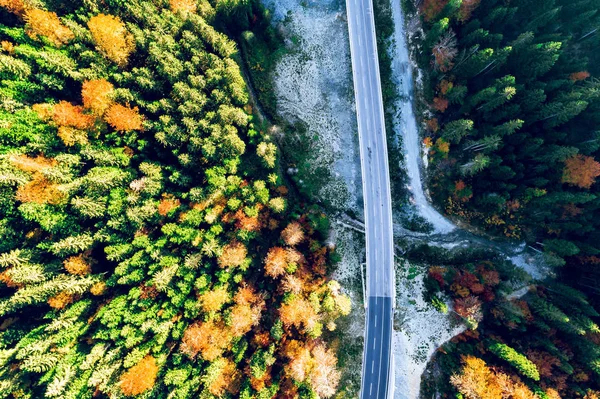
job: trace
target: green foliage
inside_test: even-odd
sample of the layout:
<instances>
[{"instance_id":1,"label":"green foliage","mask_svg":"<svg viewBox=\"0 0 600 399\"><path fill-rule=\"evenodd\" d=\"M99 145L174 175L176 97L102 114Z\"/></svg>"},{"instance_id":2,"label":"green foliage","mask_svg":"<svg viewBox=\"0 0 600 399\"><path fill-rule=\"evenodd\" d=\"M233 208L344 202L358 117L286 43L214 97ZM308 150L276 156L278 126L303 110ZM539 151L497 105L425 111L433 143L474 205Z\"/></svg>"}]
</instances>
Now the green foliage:
<instances>
[{"instance_id":1,"label":"green foliage","mask_svg":"<svg viewBox=\"0 0 600 399\"><path fill-rule=\"evenodd\" d=\"M498 342L494 342L488 346L488 350L517 369L524 377L530 378L536 381L540 381L540 376L536 366L526 357L507 345Z\"/></svg>"}]
</instances>

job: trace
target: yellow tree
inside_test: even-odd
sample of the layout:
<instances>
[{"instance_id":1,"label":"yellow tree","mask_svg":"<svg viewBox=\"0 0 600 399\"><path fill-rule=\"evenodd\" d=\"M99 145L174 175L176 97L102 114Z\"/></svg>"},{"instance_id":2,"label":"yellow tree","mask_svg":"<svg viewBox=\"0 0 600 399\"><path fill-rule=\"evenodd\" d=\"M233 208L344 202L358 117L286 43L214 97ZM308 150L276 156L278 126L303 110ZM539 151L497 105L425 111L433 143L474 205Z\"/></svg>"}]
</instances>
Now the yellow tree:
<instances>
[{"instance_id":1,"label":"yellow tree","mask_svg":"<svg viewBox=\"0 0 600 399\"><path fill-rule=\"evenodd\" d=\"M113 102L111 97L115 87L109 82L103 79L86 81L82 84L82 99L85 108L90 110L97 115L103 115Z\"/></svg>"},{"instance_id":2,"label":"yellow tree","mask_svg":"<svg viewBox=\"0 0 600 399\"><path fill-rule=\"evenodd\" d=\"M319 316L309 301L297 296L280 306L280 318L284 325L289 326L293 326L302 331L307 332L314 328L319 321Z\"/></svg>"},{"instance_id":3,"label":"yellow tree","mask_svg":"<svg viewBox=\"0 0 600 399\"><path fill-rule=\"evenodd\" d=\"M470 399L503 399L502 390L494 374L482 359L477 358L473 356L467 356L462 359L464 364L460 374L456 374L451 377L450 381L465 398Z\"/></svg>"},{"instance_id":4,"label":"yellow tree","mask_svg":"<svg viewBox=\"0 0 600 399\"><path fill-rule=\"evenodd\" d=\"M72 146L76 144L84 145L88 144L88 135L86 131L77 129L67 126L60 126L58 129L58 136L63 142L67 146Z\"/></svg>"},{"instance_id":5,"label":"yellow tree","mask_svg":"<svg viewBox=\"0 0 600 399\"><path fill-rule=\"evenodd\" d=\"M171 11L175 12L190 13L195 13L197 8L196 1L194 0L169 0L170 6Z\"/></svg>"},{"instance_id":6,"label":"yellow tree","mask_svg":"<svg viewBox=\"0 0 600 399\"><path fill-rule=\"evenodd\" d=\"M202 295L199 298L202 305L202 309L207 312L217 311L221 309L223 305L229 301L230 299L229 293L227 291L227 287L221 285L221 287L208 291Z\"/></svg>"},{"instance_id":7,"label":"yellow tree","mask_svg":"<svg viewBox=\"0 0 600 399\"><path fill-rule=\"evenodd\" d=\"M44 36L51 42L58 47L67 43L74 38L73 32L68 28L62 24L56 13L46 11L39 9L32 8L25 11L25 15L24 18L27 24L26 32L31 38L36 39L40 36Z\"/></svg>"},{"instance_id":8,"label":"yellow tree","mask_svg":"<svg viewBox=\"0 0 600 399\"><path fill-rule=\"evenodd\" d=\"M114 62L121 66L125 66L128 62L128 58L135 48L134 38L127 30L125 24L117 17L103 14L99 14L91 18L88 22L88 26L98 50L108 58Z\"/></svg>"},{"instance_id":9,"label":"yellow tree","mask_svg":"<svg viewBox=\"0 0 600 399\"><path fill-rule=\"evenodd\" d=\"M218 260L219 266L222 268L235 267L239 267L245 262L247 254L247 250L244 244L235 241L228 244L224 247L221 255Z\"/></svg>"}]
</instances>

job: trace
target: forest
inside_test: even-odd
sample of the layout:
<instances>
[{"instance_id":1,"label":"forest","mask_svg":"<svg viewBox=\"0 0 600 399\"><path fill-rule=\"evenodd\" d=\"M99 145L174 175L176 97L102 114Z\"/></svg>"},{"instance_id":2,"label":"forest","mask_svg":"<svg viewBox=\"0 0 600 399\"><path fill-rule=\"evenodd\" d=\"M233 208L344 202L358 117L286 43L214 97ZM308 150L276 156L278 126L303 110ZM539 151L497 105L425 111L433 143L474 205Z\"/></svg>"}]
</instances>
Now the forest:
<instances>
[{"instance_id":1,"label":"forest","mask_svg":"<svg viewBox=\"0 0 600 399\"><path fill-rule=\"evenodd\" d=\"M600 263L600 130L600 84L598 66L600 11L597 1L531 0L423 0L417 8L424 31L420 41L419 64L425 72L424 97L430 109L423 121L424 141L431 162L428 177L434 203L454 219L492 235L523 241L543 255L543 261L559 277L555 280L528 281L518 269L497 254L453 258L429 248L423 249L430 266L426 282L429 301L442 311L454 313L468 328L437 351L422 382L422 396L438 394L445 398L533 398L544 399L577 398L594 399L600 397L600 328L597 323ZM450 308L443 298L450 298Z\"/></svg>"},{"instance_id":2,"label":"forest","mask_svg":"<svg viewBox=\"0 0 600 399\"><path fill-rule=\"evenodd\" d=\"M598 263L600 236L598 231L600 198L596 179L600 176L599 95L600 84L594 73L595 60L587 55L597 54L600 38L596 33L600 18L597 1L531 0L500 1L490 0L448 1L428 0L423 2L420 9L427 32L422 45L426 47L421 62L429 64L428 99L433 116L425 121L429 135L424 139L435 164L430 173L431 187L436 202L450 215L499 235L526 241L545 253L547 263L557 267L567 266L574 276L577 270L593 270Z\"/></svg>"},{"instance_id":3,"label":"forest","mask_svg":"<svg viewBox=\"0 0 600 399\"><path fill-rule=\"evenodd\" d=\"M253 114L235 40L242 30L264 30L268 16L257 1L151 0L0 0L0 340L0 398L254 398L288 397L323 398L334 396L340 376L335 349L336 320L350 312L351 303L337 282L326 278L337 257L333 248L325 244L329 223L322 210L303 200L285 180L280 170L278 148Z\"/></svg>"},{"instance_id":4,"label":"forest","mask_svg":"<svg viewBox=\"0 0 600 399\"><path fill-rule=\"evenodd\" d=\"M422 381L421 397L431 397L437 392L444 398L481 399L499 399L506 398L523 399L598 398L600 394L600 328L595 321L600 315L595 309L592 300L581 291L556 281L532 282L522 270L493 252L482 251L454 253L444 250L422 247L413 249L430 266L426 280L428 300L442 312L452 312L458 321L467 327L464 331L439 348L431 361ZM447 296L451 299L451 311L444 300ZM527 284L524 290L520 289L523 283Z\"/></svg>"}]
</instances>

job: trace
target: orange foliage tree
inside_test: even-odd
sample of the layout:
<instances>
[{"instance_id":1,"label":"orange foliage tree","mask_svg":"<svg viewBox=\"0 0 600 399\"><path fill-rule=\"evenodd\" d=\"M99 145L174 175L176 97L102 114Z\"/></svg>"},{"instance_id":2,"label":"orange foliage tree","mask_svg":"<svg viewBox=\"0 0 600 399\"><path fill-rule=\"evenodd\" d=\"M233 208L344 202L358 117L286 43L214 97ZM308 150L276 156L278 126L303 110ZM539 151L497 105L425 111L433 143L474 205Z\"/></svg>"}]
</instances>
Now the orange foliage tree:
<instances>
[{"instance_id":1,"label":"orange foliage tree","mask_svg":"<svg viewBox=\"0 0 600 399\"><path fill-rule=\"evenodd\" d=\"M585 71L581 71L579 72L571 73L569 77L571 81L575 82L587 79L588 78L591 76L589 72Z\"/></svg>"},{"instance_id":2,"label":"orange foliage tree","mask_svg":"<svg viewBox=\"0 0 600 399\"><path fill-rule=\"evenodd\" d=\"M470 399L503 399L502 390L498 383L499 381L491 370L482 359L471 356L463 358L464 365L460 374L456 374L451 377L450 381L465 398Z\"/></svg>"},{"instance_id":3,"label":"orange foliage tree","mask_svg":"<svg viewBox=\"0 0 600 399\"><path fill-rule=\"evenodd\" d=\"M565 162L565 168L563 173L562 182L582 188L588 189L595 183L595 179L600 175L600 163L596 161L593 157L578 154L568 158Z\"/></svg>"},{"instance_id":4,"label":"orange foliage tree","mask_svg":"<svg viewBox=\"0 0 600 399\"><path fill-rule=\"evenodd\" d=\"M462 22L469 20L473 12L479 5L481 1L482 0L463 0L461 4L460 8L458 12L458 19Z\"/></svg>"},{"instance_id":5,"label":"orange foliage tree","mask_svg":"<svg viewBox=\"0 0 600 399\"><path fill-rule=\"evenodd\" d=\"M437 132L439 129L439 123L437 118L431 118L426 121L426 126L429 131L433 132ZM430 147L431 147L431 145L427 146Z\"/></svg>"},{"instance_id":6,"label":"orange foliage tree","mask_svg":"<svg viewBox=\"0 0 600 399\"><path fill-rule=\"evenodd\" d=\"M111 96L114 90L114 86L109 82L103 79L86 81L82 84L82 99L85 108L90 110L97 115L103 115L105 111L109 108L112 103L112 99Z\"/></svg>"},{"instance_id":7,"label":"orange foliage tree","mask_svg":"<svg viewBox=\"0 0 600 399\"><path fill-rule=\"evenodd\" d=\"M13 54L14 52L14 46L11 42L7 41L1 41L0 44L1 49L2 47L2 51L4 51L8 53L9 54Z\"/></svg>"},{"instance_id":8,"label":"orange foliage tree","mask_svg":"<svg viewBox=\"0 0 600 399\"><path fill-rule=\"evenodd\" d=\"M98 50L108 58L119 65L122 66L126 65L129 57L135 48L134 38L127 30L125 24L117 17L103 14L99 14L91 18L88 22L88 26Z\"/></svg>"},{"instance_id":9,"label":"orange foliage tree","mask_svg":"<svg viewBox=\"0 0 600 399\"><path fill-rule=\"evenodd\" d=\"M39 36L44 36L57 47L67 43L74 38L73 32L68 28L62 24L56 13L46 11L39 9L32 8L25 11L25 15L24 18L27 23L27 33L31 38L35 39Z\"/></svg>"},{"instance_id":10,"label":"orange foliage tree","mask_svg":"<svg viewBox=\"0 0 600 399\"><path fill-rule=\"evenodd\" d=\"M314 391L321 397L332 397L335 393L340 380L341 374L336 368L337 360L334 352L330 349L325 348L325 346L321 344L316 346L312 351L314 359L314 366L310 373L310 383Z\"/></svg>"},{"instance_id":11,"label":"orange foliage tree","mask_svg":"<svg viewBox=\"0 0 600 399\"><path fill-rule=\"evenodd\" d=\"M470 355L462 358L463 363L463 367L460 374L456 374L451 377L450 381L461 394L467 399L502 399L506 398L531 399L536 399L538 396L531 391L517 376L509 376L499 371L493 370L481 359Z\"/></svg>"},{"instance_id":12,"label":"orange foliage tree","mask_svg":"<svg viewBox=\"0 0 600 399\"><path fill-rule=\"evenodd\" d=\"M163 194L162 198L158 206L158 211L161 216L166 216L172 211L180 206L180 201L172 195L168 194Z\"/></svg>"},{"instance_id":13,"label":"orange foliage tree","mask_svg":"<svg viewBox=\"0 0 600 399\"><path fill-rule=\"evenodd\" d=\"M448 100L442 97L435 97L433 101L433 107L435 110L443 113L448 108L449 104Z\"/></svg>"},{"instance_id":14,"label":"orange foliage tree","mask_svg":"<svg viewBox=\"0 0 600 399\"><path fill-rule=\"evenodd\" d=\"M286 269L288 264L288 258L286 249L281 247L275 247L270 249L265 260L265 273L269 276L275 278L279 277L286 273Z\"/></svg>"},{"instance_id":15,"label":"orange foliage tree","mask_svg":"<svg viewBox=\"0 0 600 399\"><path fill-rule=\"evenodd\" d=\"M63 309L68 305L72 303L73 303L74 299L75 299L73 295L66 292L61 292L56 295L48 299L48 303L52 308L57 309Z\"/></svg>"},{"instance_id":16,"label":"orange foliage tree","mask_svg":"<svg viewBox=\"0 0 600 399\"><path fill-rule=\"evenodd\" d=\"M449 153L450 146L451 145L442 138L438 138L435 143L435 146L437 150L445 156Z\"/></svg>"},{"instance_id":17,"label":"orange foliage tree","mask_svg":"<svg viewBox=\"0 0 600 399\"><path fill-rule=\"evenodd\" d=\"M143 119L138 111L138 107L132 108L118 104L113 104L106 112L104 119L110 125L117 131L143 130Z\"/></svg>"},{"instance_id":18,"label":"orange foliage tree","mask_svg":"<svg viewBox=\"0 0 600 399\"><path fill-rule=\"evenodd\" d=\"M26 203L51 204L57 204L62 200L63 195L56 184L50 182L45 176L40 173L36 173L31 181L19 187L16 194L16 199L22 202Z\"/></svg>"},{"instance_id":19,"label":"orange foliage tree","mask_svg":"<svg viewBox=\"0 0 600 399\"><path fill-rule=\"evenodd\" d=\"M247 333L255 326L259 323L262 311L264 307L264 302L251 305L249 304L237 304L232 307L230 316L231 326L231 331L234 337L240 337Z\"/></svg>"},{"instance_id":20,"label":"orange foliage tree","mask_svg":"<svg viewBox=\"0 0 600 399\"><path fill-rule=\"evenodd\" d=\"M307 381L313 390L320 397L327 398L334 395L338 386L341 374L336 368L337 360L335 353L331 350L326 348L322 343L312 345L296 340L291 340L284 348L285 355L290 361L285 365L284 370L286 374L294 380L300 383Z\"/></svg>"},{"instance_id":21,"label":"orange foliage tree","mask_svg":"<svg viewBox=\"0 0 600 399\"><path fill-rule=\"evenodd\" d=\"M82 130L90 129L94 123L94 117L90 115L84 114L82 107L74 105L66 101L60 101L58 104L54 105L53 110L52 118L55 123L60 126L66 126Z\"/></svg>"},{"instance_id":22,"label":"orange foliage tree","mask_svg":"<svg viewBox=\"0 0 600 399\"><path fill-rule=\"evenodd\" d=\"M71 274L76 275L86 275L91 273L91 267L89 263L82 254L77 256L72 256L66 259L63 263L63 265L67 271Z\"/></svg>"},{"instance_id":23,"label":"orange foliage tree","mask_svg":"<svg viewBox=\"0 0 600 399\"><path fill-rule=\"evenodd\" d=\"M138 395L152 388L155 384L157 375L159 370L154 357L148 355L142 359L139 363L132 367L124 373L121 376L119 384L122 393L127 396L133 396Z\"/></svg>"},{"instance_id":24,"label":"orange foliage tree","mask_svg":"<svg viewBox=\"0 0 600 399\"><path fill-rule=\"evenodd\" d=\"M19 169L26 172L38 172L43 170L43 169L52 167L57 165L56 160L39 155L34 158L29 157L25 155L14 155L9 158L12 164Z\"/></svg>"},{"instance_id":25,"label":"orange foliage tree","mask_svg":"<svg viewBox=\"0 0 600 399\"><path fill-rule=\"evenodd\" d=\"M258 217L251 217L247 216L243 210L239 209L235 214L236 224L236 228L241 230L250 231L248 232L257 231L261 229L261 223Z\"/></svg>"}]
</instances>

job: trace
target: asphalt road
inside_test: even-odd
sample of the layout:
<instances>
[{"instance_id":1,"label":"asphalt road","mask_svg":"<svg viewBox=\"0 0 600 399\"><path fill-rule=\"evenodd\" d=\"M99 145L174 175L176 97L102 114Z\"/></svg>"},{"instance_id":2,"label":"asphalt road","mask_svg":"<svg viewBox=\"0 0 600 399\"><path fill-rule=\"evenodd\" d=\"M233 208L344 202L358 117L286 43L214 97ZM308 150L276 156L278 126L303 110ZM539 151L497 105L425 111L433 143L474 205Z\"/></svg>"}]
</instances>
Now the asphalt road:
<instances>
[{"instance_id":1,"label":"asphalt road","mask_svg":"<svg viewBox=\"0 0 600 399\"><path fill-rule=\"evenodd\" d=\"M374 21L372 0L346 0L359 137L361 161L366 239L367 281L367 307L365 339L363 358L361 393L361 399L389 398L393 392L392 347L392 323L395 292L393 246L393 232L388 158L383 106Z\"/></svg>"}]
</instances>

